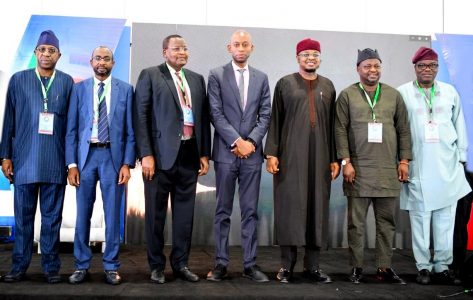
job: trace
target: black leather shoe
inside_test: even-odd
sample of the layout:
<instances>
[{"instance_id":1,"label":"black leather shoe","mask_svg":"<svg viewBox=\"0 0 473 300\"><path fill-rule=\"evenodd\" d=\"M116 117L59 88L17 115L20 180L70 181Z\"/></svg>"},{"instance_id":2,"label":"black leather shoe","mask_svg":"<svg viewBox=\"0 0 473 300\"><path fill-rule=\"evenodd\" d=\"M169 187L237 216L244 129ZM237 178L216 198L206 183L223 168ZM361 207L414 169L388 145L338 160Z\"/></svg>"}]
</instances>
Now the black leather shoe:
<instances>
[{"instance_id":1,"label":"black leather shoe","mask_svg":"<svg viewBox=\"0 0 473 300\"><path fill-rule=\"evenodd\" d=\"M85 280L88 276L89 272L85 269L78 269L74 271L74 273L68 278L69 283L74 284L79 284L85 281Z\"/></svg>"},{"instance_id":2,"label":"black leather shoe","mask_svg":"<svg viewBox=\"0 0 473 300\"><path fill-rule=\"evenodd\" d=\"M282 268L280 268L276 277L279 281L281 283L289 283L291 279L292 275L290 271L286 269Z\"/></svg>"},{"instance_id":3,"label":"black leather shoe","mask_svg":"<svg viewBox=\"0 0 473 300\"><path fill-rule=\"evenodd\" d=\"M423 269L419 271L417 277L416 276L416 281L417 283L425 285L430 284L431 280L430 275L430 271L426 269Z\"/></svg>"},{"instance_id":4,"label":"black leather shoe","mask_svg":"<svg viewBox=\"0 0 473 300\"><path fill-rule=\"evenodd\" d=\"M309 269L304 269L303 272L303 276L311 280L312 281L320 283L330 283L332 282L331 278L320 269L315 269L307 270Z\"/></svg>"},{"instance_id":5,"label":"black leather shoe","mask_svg":"<svg viewBox=\"0 0 473 300\"><path fill-rule=\"evenodd\" d=\"M446 270L442 272L437 272L432 275L432 281L437 284L446 285L454 285L454 276L453 278L448 270Z\"/></svg>"},{"instance_id":6,"label":"black leather shoe","mask_svg":"<svg viewBox=\"0 0 473 300\"><path fill-rule=\"evenodd\" d=\"M248 278L256 282L261 283L265 282L269 282L269 280L267 276L263 273L257 265L253 265L253 266L246 268L244 268L243 277Z\"/></svg>"},{"instance_id":7,"label":"black leather shoe","mask_svg":"<svg viewBox=\"0 0 473 300\"><path fill-rule=\"evenodd\" d=\"M165 283L165 279L164 272L163 270L154 269L153 271L152 269L150 280L154 283L163 284Z\"/></svg>"},{"instance_id":8,"label":"black leather shoe","mask_svg":"<svg viewBox=\"0 0 473 300\"><path fill-rule=\"evenodd\" d=\"M54 284L59 283L62 281L60 274L57 272L48 272L50 273L45 273L45 281L50 284Z\"/></svg>"},{"instance_id":9,"label":"black leather shoe","mask_svg":"<svg viewBox=\"0 0 473 300\"><path fill-rule=\"evenodd\" d=\"M105 275L105 279L106 283L113 285L119 285L121 282L121 277L118 272L119 271L113 270L108 270L104 271Z\"/></svg>"},{"instance_id":10,"label":"black leather shoe","mask_svg":"<svg viewBox=\"0 0 473 300\"><path fill-rule=\"evenodd\" d=\"M387 268L384 270L380 268L378 268L376 277L378 281L386 283L391 283L395 284L406 285L406 282L397 275L392 268Z\"/></svg>"},{"instance_id":11,"label":"black leather shoe","mask_svg":"<svg viewBox=\"0 0 473 300\"><path fill-rule=\"evenodd\" d=\"M349 277L349 279L352 283L356 284L360 284L363 276L362 273L362 268L359 268L356 267L352 268L352 271Z\"/></svg>"},{"instance_id":12,"label":"black leather shoe","mask_svg":"<svg viewBox=\"0 0 473 300\"><path fill-rule=\"evenodd\" d=\"M14 273L10 272L3 277L3 281L9 283L13 283L17 282L22 281L25 279L25 273L21 272Z\"/></svg>"},{"instance_id":13,"label":"black leather shoe","mask_svg":"<svg viewBox=\"0 0 473 300\"><path fill-rule=\"evenodd\" d=\"M192 272L190 270L188 267L183 267L178 270L179 271L174 271L174 274L175 276L187 281L192 282L197 282L200 280L198 276Z\"/></svg>"},{"instance_id":14,"label":"black leather shoe","mask_svg":"<svg viewBox=\"0 0 473 300\"><path fill-rule=\"evenodd\" d=\"M207 275L206 279L210 281L213 281L218 282L228 277L227 270L227 269L224 265L220 264L217 264L214 269L210 271Z\"/></svg>"}]
</instances>

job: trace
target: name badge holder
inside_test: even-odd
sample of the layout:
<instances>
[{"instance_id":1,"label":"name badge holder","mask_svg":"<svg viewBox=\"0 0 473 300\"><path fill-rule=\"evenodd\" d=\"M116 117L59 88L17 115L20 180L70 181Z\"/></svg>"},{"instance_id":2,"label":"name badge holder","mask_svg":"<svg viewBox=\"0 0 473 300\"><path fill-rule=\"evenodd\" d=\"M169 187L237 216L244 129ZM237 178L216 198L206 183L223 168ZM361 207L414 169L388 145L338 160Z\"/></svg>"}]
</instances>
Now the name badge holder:
<instances>
[{"instance_id":1,"label":"name badge holder","mask_svg":"<svg viewBox=\"0 0 473 300\"><path fill-rule=\"evenodd\" d=\"M43 112L39 112L39 119L38 134L53 135L54 131L54 113L48 113L48 99L47 94L55 77L55 70L46 88L40 78L39 71L35 69L37 77L40 82L42 90L43 100Z\"/></svg>"},{"instance_id":2,"label":"name badge holder","mask_svg":"<svg viewBox=\"0 0 473 300\"><path fill-rule=\"evenodd\" d=\"M382 143L383 124L378 122L377 123L376 116L374 110L374 108L378 101L379 97L380 87L379 83L378 83L374 97L373 101L372 101L367 93L364 89L360 82L359 86L364 93L367 101L371 109L372 113L372 119L373 121L368 123L368 142L371 143Z\"/></svg>"},{"instance_id":3,"label":"name badge holder","mask_svg":"<svg viewBox=\"0 0 473 300\"><path fill-rule=\"evenodd\" d=\"M428 98L426 93L420 86L418 82L419 81L416 81L416 85L419 91L424 97L426 103L429 109L429 120L425 125L424 132L425 138L425 142L428 143L440 143L439 127L437 123L433 121L433 105L435 94L435 84L433 84L430 90L430 99Z\"/></svg>"}]
</instances>

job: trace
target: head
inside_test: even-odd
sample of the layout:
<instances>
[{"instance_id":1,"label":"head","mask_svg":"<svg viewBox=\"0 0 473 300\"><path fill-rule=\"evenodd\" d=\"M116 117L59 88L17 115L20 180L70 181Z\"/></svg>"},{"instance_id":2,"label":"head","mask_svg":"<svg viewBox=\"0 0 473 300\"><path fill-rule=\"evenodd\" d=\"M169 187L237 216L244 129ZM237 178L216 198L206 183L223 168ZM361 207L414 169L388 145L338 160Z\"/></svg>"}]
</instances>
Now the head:
<instances>
[{"instance_id":1,"label":"head","mask_svg":"<svg viewBox=\"0 0 473 300\"><path fill-rule=\"evenodd\" d=\"M358 50L357 69L360 78L360 82L365 86L373 86L377 85L380 79L381 75L381 64L382 62L379 55L377 51L369 48L362 50Z\"/></svg>"},{"instance_id":2,"label":"head","mask_svg":"<svg viewBox=\"0 0 473 300\"><path fill-rule=\"evenodd\" d=\"M49 30L42 32L39 37L36 47L34 51L37 61L37 65L38 69L43 70L53 71L61 55L59 47L59 41L53 31Z\"/></svg>"},{"instance_id":3,"label":"head","mask_svg":"<svg viewBox=\"0 0 473 300\"><path fill-rule=\"evenodd\" d=\"M105 46L99 46L94 49L90 60L90 64L94 71L96 78L103 80L107 78L111 74L115 61L114 63L113 53L111 49Z\"/></svg>"},{"instance_id":4,"label":"head","mask_svg":"<svg viewBox=\"0 0 473 300\"><path fill-rule=\"evenodd\" d=\"M233 33L231 37L230 42L227 46L227 50L232 56L233 61L239 66L243 67L246 65L252 51L253 51L253 47L251 35L247 32L243 30L238 30Z\"/></svg>"},{"instance_id":5,"label":"head","mask_svg":"<svg viewBox=\"0 0 473 300\"><path fill-rule=\"evenodd\" d=\"M412 59L412 63L414 64L414 68L416 75L418 83L423 86L430 86L434 83L438 70L438 55L433 49L425 47L420 47L414 55Z\"/></svg>"},{"instance_id":6,"label":"head","mask_svg":"<svg viewBox=\"0 0 473 300\"><path fill-rule=\"evenodd\" d=\"M187 63L189 56L187 45L184 39L180 35L174 34L176 35L171 35L166 37L163 41L163 56L168 64L173 68L178 71Z\"/></svg>"},{"instance_id":7,"label":"head","mask_svg":"<svg viewBox=\"0 0 473 300\"><path fill-rule=\"evenodd\" d=\"M300 71L311 73L315 73L319 67L321 62L320 54L321 56L321 49L320 44L318 41L308 38L303 40L302 40L297 44L296 48L297 62L298 62Z\"/></svg>"}]
</instances>

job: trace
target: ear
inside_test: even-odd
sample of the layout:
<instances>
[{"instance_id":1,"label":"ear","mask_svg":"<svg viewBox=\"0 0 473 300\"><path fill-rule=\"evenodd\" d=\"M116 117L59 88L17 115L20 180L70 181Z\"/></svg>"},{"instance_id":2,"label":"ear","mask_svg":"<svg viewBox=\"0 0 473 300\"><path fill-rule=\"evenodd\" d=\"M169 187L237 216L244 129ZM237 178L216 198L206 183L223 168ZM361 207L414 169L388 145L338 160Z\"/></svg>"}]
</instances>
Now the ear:
<instances>
[{"instance_id":1,"label":"ear","mask_svg":"<svg viewBox=\"0 0 473 300\"><path fill-rule=\"evenodd\" d=\"M227 50L230 54L231 52L231 46L229 43L227 46Z\"/></svg>"}]
</instances>

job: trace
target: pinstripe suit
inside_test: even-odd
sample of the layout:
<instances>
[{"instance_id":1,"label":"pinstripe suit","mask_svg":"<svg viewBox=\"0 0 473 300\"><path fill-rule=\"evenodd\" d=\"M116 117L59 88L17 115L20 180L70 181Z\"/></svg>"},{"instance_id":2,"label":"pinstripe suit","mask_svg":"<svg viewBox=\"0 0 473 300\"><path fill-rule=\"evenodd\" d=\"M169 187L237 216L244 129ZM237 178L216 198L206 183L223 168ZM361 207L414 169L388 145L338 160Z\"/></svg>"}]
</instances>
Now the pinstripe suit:
<instances>
[{"instance_id":1,"label":"pinstripe suit","mask_svg":"<svg viewBox=\"0 0 473 300\"><path fill-rule=\"evenodd\" d=\"M48 92L48 112L54 114L53 135L38 134L39 115L43 110L43 97L41 91L41 84L33 68L15 73L10 80L7 93L2 137L0 145L0 157L11 159L13 163L14 173L14 206L16 233L12 262L13 260L12 272L25 272L31 260L33 241L33 227L38 195L40 195L40 205L42 217L41 234L40 238L42 257L43 272L50 273L59 271L60 263L58 254L59 238L59 233L62 217L62 207L67 174L64 154L67 110L73 83L72 77L60 71L56 70L55 78Z\"/></svg>"}]
</instances>

